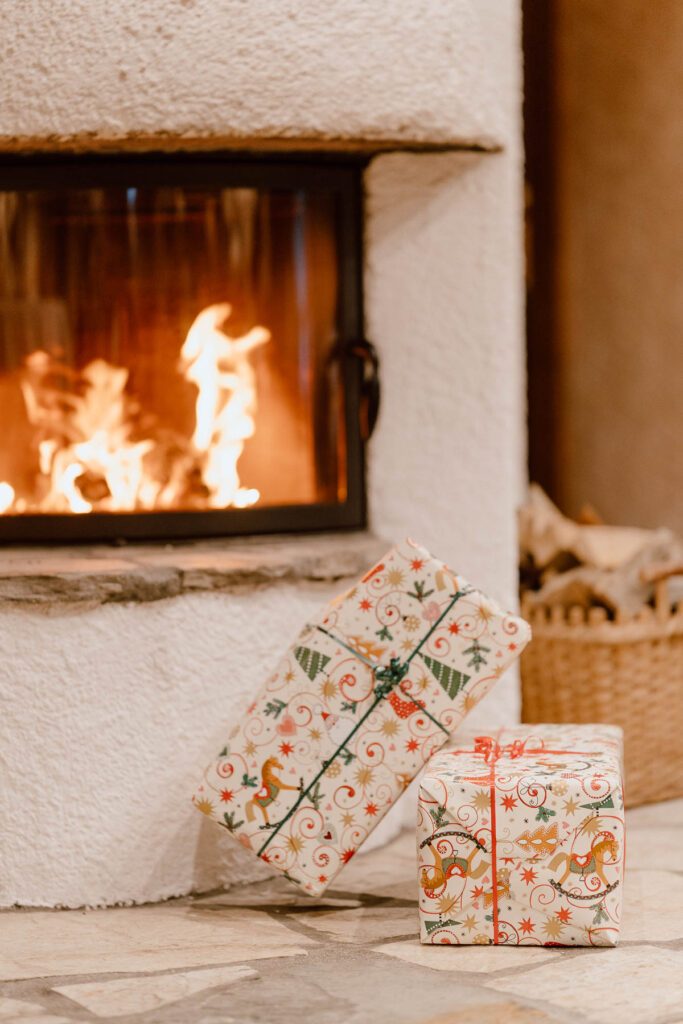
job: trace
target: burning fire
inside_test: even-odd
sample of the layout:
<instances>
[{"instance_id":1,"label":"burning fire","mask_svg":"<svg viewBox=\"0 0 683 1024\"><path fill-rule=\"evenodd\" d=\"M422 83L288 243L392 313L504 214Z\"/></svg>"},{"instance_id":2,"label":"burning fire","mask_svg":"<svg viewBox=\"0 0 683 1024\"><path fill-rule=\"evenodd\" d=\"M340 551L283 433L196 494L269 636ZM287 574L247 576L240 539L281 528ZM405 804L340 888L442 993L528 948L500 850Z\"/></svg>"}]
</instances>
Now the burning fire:
<instances>
[{"instance_id":1,"label":"burning fire","mask_svg":"<svg viewBox=\"0 0 683 1024\"><path fill-rule=\"evenodd\" d=\"M233 338L222 330L221 325L230 317L231 305L224 303L209 306L200 313L191 326L181 350L181 359L185 367L185 378L197 385L196 425L192 441L201 458L203 480L209 490L209 503L213 508L246 507L255 503L260 497L258 490L241 488L237 467L246 440L254 434L257 392L255 374L249 360L250 352L270 340L270 332L258 325L241 337Z\"/></svg>"},{"instance_id":2,"label":"burning fire","mask_svg":"<svg viewBox=\"0 0 683 1024\"><path fill-rule=\"evenodd\" d=\"M13 487L7 482L2 482L0 485L0 514L3 514L11 508L15 499L15 492Z\"/></svg>"},{"instance_id":3,"label":"burning fire","mask_svg":"<svg viewBox=\"0 0 683 1024\"><path fill-rule=\"evenodd\" d=\"M250 361L253 350L270 340L270 332L258 325L242 336L232 337L221 328L232 312L229 303L208 306L194 319L181 350L181 368L186 380L197 387L194 435L169 457L163 442L140 427L140 408L126 390L129 372L97 358L77 374L43 351L33 352L26 360L21 387L28 420L36 428L39 468L36 500L18 497L10 482L0 482L0 514L25 511L87 513L97 511L117 512L179 507L198 474L203 487L202 504L214 508L247 507L260 500L258 489L242 487L237 467L246 440L254 434L257 397L256 375Z\"/></svg>"}]
</instances>

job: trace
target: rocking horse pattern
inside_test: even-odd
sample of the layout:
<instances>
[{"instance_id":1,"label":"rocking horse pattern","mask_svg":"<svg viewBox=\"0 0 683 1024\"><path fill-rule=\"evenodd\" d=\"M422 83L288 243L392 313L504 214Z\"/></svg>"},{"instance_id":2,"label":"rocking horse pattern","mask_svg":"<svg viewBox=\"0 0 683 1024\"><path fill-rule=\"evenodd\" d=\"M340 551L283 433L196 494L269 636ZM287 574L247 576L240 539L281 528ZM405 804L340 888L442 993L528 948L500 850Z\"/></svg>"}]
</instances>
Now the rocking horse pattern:
<instances>
[{"instance_id":1,"label":"rocking horse pattern","mask_svg":"<svg viewBox=\"0 0 683 1024\"><path fill-rule=\"evenodd\" d=\"M298 791L300 787L287 784L277 777L276 770L284 771L282 763L275 757L270 757L264 763L261 770L262 778L262 786L245 805L245 813L248 821L253 821L256 814L256 807L260 810L264 819L264 827L271 827L267 810L270 805L276 801L279 794L282 790L294 790Z\"/></svg>"},{"instance_id":2,"label":"rocking horse pattern","mask_svg":"<svg viewBox=\"0 0 683 1024\"><path fill-rule=\"evenodd\" d=\"M359 583L327 607L300 634L230 735L217 761L210 765L193 799L197 808L236 836L240 842L314 895L323 892L432 754L444 744L466 713L479 701L521 651L531 635L527 624L503 610L422 548L407 540L390 551ZM449 871L477 872L476 846L458 851Z\"/></svg>"},{"instance_id":3,"label":"rocking horse pattern","mask_svg":"<svg viewBox=\"0 0 683 1024\"><path fill-rule=\"evenodd\" d=\"M618 939L624 859L624 821L621 758L621 730L610 726L580 726L536 725L505 729L495 736L458 736L457 745L434 756L421 782L418 811L418 867L421 941L428 944L614 945Z\"/></svg>"}]
</instances>

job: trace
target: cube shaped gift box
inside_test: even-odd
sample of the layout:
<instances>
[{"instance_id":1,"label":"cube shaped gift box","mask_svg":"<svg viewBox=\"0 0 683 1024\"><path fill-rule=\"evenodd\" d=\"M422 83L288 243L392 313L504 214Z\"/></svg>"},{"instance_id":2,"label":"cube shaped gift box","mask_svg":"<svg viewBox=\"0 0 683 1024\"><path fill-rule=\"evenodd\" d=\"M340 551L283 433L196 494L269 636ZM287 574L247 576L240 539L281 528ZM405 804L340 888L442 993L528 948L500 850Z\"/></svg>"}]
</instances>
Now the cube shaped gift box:
<instances>
[{"instance_id":1,"label":"cube shaped gift box","mask_svg":"<svg viewBox=\"0 0 683 1024\"><path fill-rule=\"evenodd\" d=\"M457 735L454 746L433 756L422 778L418 803L418 869L421 942L429 944L614 945L618 941L624 864L624 820L622 774L622 735L619 727L600 725L525 725L502 730L492 736Z\"/></svg>"},{"instance_id":2,"label":"cube shaped gift box","mask_svg":"<svg viewBox=\"0 0 683 1024\"><path fill-rule=\"evenodd\" d=\"M387 553L353 588L325 608L303 630L232 731L218 759L210 765L193 799L198 809L230 831L244 845L313 895L323 892L423 766L518 655L531 635L526 622L509 614L424 549L407 540Z\"/></svg>"}]
</instances>

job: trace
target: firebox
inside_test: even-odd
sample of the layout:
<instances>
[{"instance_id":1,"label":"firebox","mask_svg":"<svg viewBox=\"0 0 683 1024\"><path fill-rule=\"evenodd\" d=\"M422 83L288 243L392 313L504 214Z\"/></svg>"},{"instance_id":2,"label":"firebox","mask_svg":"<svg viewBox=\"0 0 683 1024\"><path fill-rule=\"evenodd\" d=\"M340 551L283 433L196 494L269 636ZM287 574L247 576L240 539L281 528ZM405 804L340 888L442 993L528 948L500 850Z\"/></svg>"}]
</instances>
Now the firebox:
<instances>
[{"instance_id":1,"label":"firebox","mask_svg":"<svg viewBox=\"0 0 683 1024\"><path fill-rule=\"evenodd\" d=\"M377 391L374 355L362 338L361 246L362 242L361 164L351 160L312 159L270 160L222 154L4 159L0 165L0 540L37 541L180 537L359 527L365 524L364 447Z\"/></svg>"}]
</instances>

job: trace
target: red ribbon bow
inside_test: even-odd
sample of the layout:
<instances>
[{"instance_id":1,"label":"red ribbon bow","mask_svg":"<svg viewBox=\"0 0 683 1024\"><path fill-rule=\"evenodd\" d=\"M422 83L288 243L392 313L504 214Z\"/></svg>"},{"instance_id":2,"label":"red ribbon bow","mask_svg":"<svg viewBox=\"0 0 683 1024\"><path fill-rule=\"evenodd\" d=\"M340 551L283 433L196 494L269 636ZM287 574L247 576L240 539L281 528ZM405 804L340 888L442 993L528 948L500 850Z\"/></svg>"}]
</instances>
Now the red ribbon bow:
<instances>
[{"instance_id":1,"label":"red ribbon bow","mask_svg":"<svg viewBox=\"0 0 683 1024\"><path fill-rule=\"evenodd\" d=\"M485 762L490 764L496 761L502 756L506 756L512 759L516 759L525 753L525 741L518 739L506 745L502 746L490 736L480 736L475 738L474 743L474 752L477 754L483 754Z\"/></svg>"}]
</instances>

